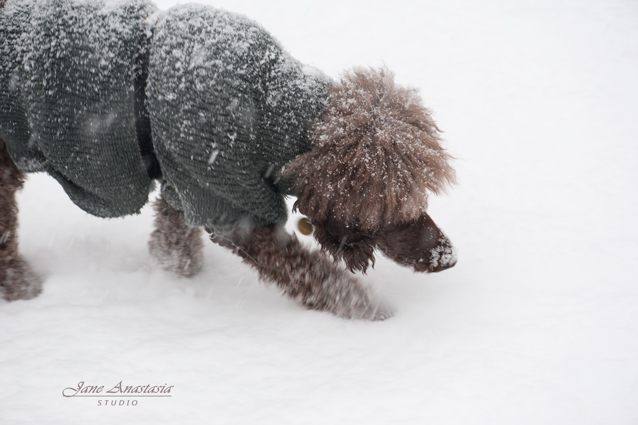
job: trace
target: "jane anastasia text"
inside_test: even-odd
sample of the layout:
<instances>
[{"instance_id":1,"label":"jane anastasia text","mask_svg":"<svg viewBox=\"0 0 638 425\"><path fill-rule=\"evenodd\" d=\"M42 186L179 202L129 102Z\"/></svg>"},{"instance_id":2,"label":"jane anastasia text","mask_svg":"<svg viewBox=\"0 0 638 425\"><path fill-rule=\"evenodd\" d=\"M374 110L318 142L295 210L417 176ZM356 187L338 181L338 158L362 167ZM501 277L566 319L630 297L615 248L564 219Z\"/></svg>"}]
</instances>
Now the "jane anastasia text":
<instances>
[{"instance_id":1,"label":"jane anastasia text","mask_svg":"<svg viewBox=\"0 0 638 425\"><path fill-rule=\"evenodd\" d=\"M154 386L150 385L142 385L138 386L132 385L124 385L122 380L103 394L104 386L90 385L86 385L84 381L80 381L76 387L71 387L65 388L62 392L63 397L132 397L170 397L171 390L174 386L170 386L166 384Z\"/></svg>"}]
</instances>

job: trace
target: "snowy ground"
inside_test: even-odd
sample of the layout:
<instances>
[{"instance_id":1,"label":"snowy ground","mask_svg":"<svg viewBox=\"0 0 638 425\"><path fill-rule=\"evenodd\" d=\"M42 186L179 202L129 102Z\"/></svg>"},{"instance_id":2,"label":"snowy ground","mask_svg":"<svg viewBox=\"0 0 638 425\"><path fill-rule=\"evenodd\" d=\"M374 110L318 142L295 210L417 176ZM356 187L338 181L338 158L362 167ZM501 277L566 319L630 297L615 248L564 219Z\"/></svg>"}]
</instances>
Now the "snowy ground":
<instances>
[{"instance_id":1,"label":"snowy ground","mask_svg":"<svg viewBox=\"0 0 638 425\"><path fill-rule=\"evenodd\" d=\"M343 1L221 0L214 4L259 19L296 57L334 76L349 65L388 65L400 82L421 88L425 101L433 110L457 163L460 185L447 196L431 200L431 214L460 250L458 266L435 276L416 275L383 259L366 278L396 311L395 318L379 323L341 321L326 313L306 311L257 283L256 275L227 253L207 243L204 272L189 281L167 274L153 264L145 247L153 216L147 208L141 216L105 221L88 216L74 206L52 179L32 175L21 196L21 251L45 279L44 294L30 302L0 303L0 424L345 424L638 424L638 230L638 3L628 0ZM97 398L63 398L62 390L82 382L93 385L172 385L171 398L138 399L138 406L99 406Z\"/></svg>"}]
</instances>

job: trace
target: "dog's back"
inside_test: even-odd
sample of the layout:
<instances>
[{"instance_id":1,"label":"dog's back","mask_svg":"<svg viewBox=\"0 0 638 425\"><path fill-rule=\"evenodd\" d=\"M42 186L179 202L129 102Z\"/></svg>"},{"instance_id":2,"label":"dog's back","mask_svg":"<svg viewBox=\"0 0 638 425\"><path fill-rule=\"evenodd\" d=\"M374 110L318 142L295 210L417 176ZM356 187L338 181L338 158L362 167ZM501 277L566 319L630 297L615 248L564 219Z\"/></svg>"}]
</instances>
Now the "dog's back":
<instances>
[{"instance_id":1,"label":"dog's back","mask_svg":"<svg viewBox=\"0 0 638 425\"><path fill-rule=\"evenodd\" d=\"M0 80L0 134L19 168L26 172L46 171L60 182L71 199L85 211L104 218L137 213L147 201L152 179L161 178L163 195L174 208L183 211L190 226L235 227L244 223L259 225L285 221L286 209L282 194L289 188L277 176L284 164L312 148L306 135L308 124L318 118L325 102L328 78L292 59L260 25L243 17L209 7L193 5L179 6L159 15L147 0L127 0L108 7L103 1L54 0L9 0L0 16L1 62L3 71ZM140 124L140 104L144 110L147 127ZM161 172L149 173L149 159Z\"/></svg>"},{"instance_id":2,"label":"dog's back","mask_svg":"<svg viewBox=\"0 0 638 425\"><path fill-rule=\"evenodd\" d=\"M156 152L166 184L162 189L166 199L173 207L184 211L188 224L196 226L235 228L238 224L262 225L285 221L286 207L282 195L287 189L277 177L284 164L312 148L306 133L310 123L319 118L327 93L328 78L315 71L310 71L286 52L261 25L245 17L206 6L192 4L172 8L160 17L153 27L149 64L148 106Z\"/></svg>"}]
</instances>

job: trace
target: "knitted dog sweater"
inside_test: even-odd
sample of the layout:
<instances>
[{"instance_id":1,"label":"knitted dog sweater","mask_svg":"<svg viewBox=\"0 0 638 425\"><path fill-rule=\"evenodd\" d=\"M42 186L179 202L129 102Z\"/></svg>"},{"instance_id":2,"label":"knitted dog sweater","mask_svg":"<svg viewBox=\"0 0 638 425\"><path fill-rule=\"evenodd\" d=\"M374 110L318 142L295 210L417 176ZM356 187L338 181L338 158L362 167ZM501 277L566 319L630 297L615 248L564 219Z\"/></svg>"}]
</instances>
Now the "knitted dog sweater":
<instances>
[{"instance_id":1,"label":"knitted dog sweater","mask_svg":"<svg viewBox=\"0 0 638 425\"><path fill-rule=\"evenodd\" d=\"M0 14L0 135L17 165L26 172L46 171L60 182L73 202L89 213L106 218L137 213L146 202L153 183L140 150L136 128L134 79L140 74L138 55L147 54L146 103L154 150L161 169L162 194L173 207L183 211L189 226L232 227L244 224L260 225L284 221L287 215L283 196L290 189L276 178L281 168L289 161L312 148L306 134L309 123L318 118L326 100L328 79L291 58L259 25L243 17L207 7L191 5L180 6L161 14L146 0L128 0L112 3L71 0L9 0Z\"/></svg>"}]
</instances>

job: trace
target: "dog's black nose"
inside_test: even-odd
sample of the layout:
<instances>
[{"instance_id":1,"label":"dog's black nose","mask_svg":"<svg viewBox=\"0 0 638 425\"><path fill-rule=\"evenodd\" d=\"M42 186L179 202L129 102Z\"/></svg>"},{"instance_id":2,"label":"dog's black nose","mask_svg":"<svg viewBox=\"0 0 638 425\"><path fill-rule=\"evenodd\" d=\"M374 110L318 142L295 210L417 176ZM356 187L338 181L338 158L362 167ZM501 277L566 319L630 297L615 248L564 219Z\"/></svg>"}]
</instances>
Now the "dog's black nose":
<instances>
[{"instance_id":1,"label":"dog's black nose","mask_svg":"<svg viewBox=\"0 0 638 425\"><path fill-rule=\"evenodd\" d=\"M447 264L440 264L434 268L431 272L436 273L446 270L455 266L457 262L457 261L455 258L453 261Z\"/></svg>"},{"instance_id":2,"label":"dog's black nose","mask_svg":"<svg viewBox=\"0 0 638 425\"><path fill-rule=\"evenodd\" d=\"M430 272L436 273L454 267L458 261L457 258L456 252L452 245L448 243L439 246L431 251L431 257Z\"/></svg>"}]
</instances>

